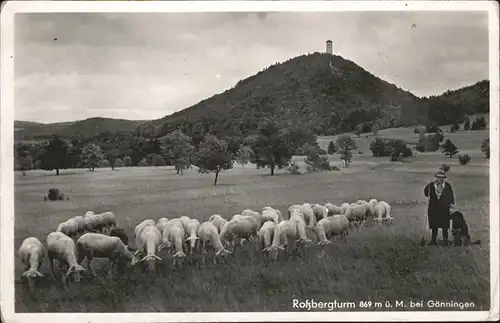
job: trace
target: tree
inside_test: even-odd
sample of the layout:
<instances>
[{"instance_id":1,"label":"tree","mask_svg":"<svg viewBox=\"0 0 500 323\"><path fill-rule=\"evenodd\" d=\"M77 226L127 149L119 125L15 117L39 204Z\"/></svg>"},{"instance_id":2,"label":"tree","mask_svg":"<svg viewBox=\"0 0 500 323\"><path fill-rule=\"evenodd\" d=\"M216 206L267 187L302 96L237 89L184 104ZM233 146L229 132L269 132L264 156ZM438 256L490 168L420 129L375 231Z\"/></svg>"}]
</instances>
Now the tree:
<instances>
[{"instance_id":1,"label":"tree","mask_svg":"<svg viewBox=\"0 0 500 323\"><path fill-rule=\"evenodd\" d=\"M460 128L459 124L456 122L450 126L450 132L454 133L455 132L459 130Z\"/></svg>"},{"instance_id":2,"label":"tree","mask_svg":"<svg viewBox=\"0 0 500 323\"><path fill-rule=\"evenodd\" d=\"M241 144L239 147L239 148L236 153L236 161L244 167L250 160L253 152L252 151L250 147Z\"/></svg>"},{"instance_id":3,"label":"tree","mask_svg":"<svg viewBox=\"0 0 500 323\"><path fill-rule=\"evenodd\" d=\"M143 158L139 161L138 166L144 167L149 166L149 165L146 160L146 158Z\"/></svg>"},{"instance_id":4,"label":"tree","mask_svg":"<svg viewBox=\"0 0 500 323\"><path fill-rule=\"evenodd\" d=\"M463 127L465 131L466 131L470 130L471 122L470 124L470 119L468 118L466 118L466 120L464 124L464 127Z\"/></svg>"},{"instance_id":5,"label":"tree","mask_svg":"<svg viewBox=\"0 0 500 323\"><path fill-rule=\"evenodd\" d=\"M225 141L219 139L213 135L207 135L201 143L198 150L194 155L194 163L199 169L199 173L208 173L212 172L215 173L214 186L217 185L219 174L222 170L232 169L233 165L233 156L229 150L228 146Z\"/></svg>"},{"instance_id":6,"label":"tree","mask_svg":"<svg viewBox=\"0 0 500 323\"><path fill-rule=\"evenodd\" d=\"M93 143L87 143L89 144L85 145L82 151L80 158L81 164L85 167L89 168L89 170L93 172L95 168L95 167L99 167L104 160L104 155L100 147L97 145Z\"/></svg>"},{"instance_id":7,"label":"tree","mask_svg":"<svg viewBox=\"0 0 500 323\"><path fill-rule=\"evenodd\" d=\"M385 140L381 138L377 137L370 143L370 148L369 148L372 152L373 157L378 157L389 156L390 152L387 146L387 144Z\"/></svg>"},{"instance_id":8,"label":"tree","mask_svg":"<svg viewBox=\"0 0 500 323\"><path fill-rule=\"evenodd\" d=\"M373 125L371 130L373 135L376 137L378 136L378 133L380 129L380 127L377 123Z\"/></svg>"},{"instance_id":9,"label":"tree","mask_svg":"<svg viewBox=\"0 0 500 323\"><path fill-rule=\"evenodd\" d=\"M267 120L259 127L259 133L252 148L254 153L253 160L258 168L265 167L270 167L270 175L273 176L277 166L280 169L287 166L293 154L297 147L297 142L293 141L288 129L282 129L276 121L272 120Z\"/></svg>"},{"instance_id":10,"label":"tree","mask_svg":"<svg viewBox=\"0 0 500 323\"><path fill-rule=\"evenodd\" d=\"M56 175L59 175L61 169L67 169L69 164L69 157L68 153L69 149L69 146L67 142L61 139L56 135L54 135L47 145L46 145L41 153L39 158L41 161L41 168L49 171L56 170Z\"/></svg>"},{"instance_id":11,"label":"tree","mask_svg":"<svg viewBox=\"0 0 500 323\"><path fill-rule=\"evenodd\" d=\"M307 166L308 171L316 171L331 170L331 166L326 155L327 154L321 154L326 152L323 150L318 146L314 147L312 145L307 152L307 156L304 160Z\"/></svg>"},{"instance_id":12,"label":"tree","mask_svg":"<svg viewBox=\"0 0 500 323\"><path fill-rule=\"evenodd\" d=\"M121 154L120 150L114 148L105 152L105 158L109 161L110 167L111 165L112 170L114 170L116 161L119 157Z\"/></svg>"},{"instance_id":13,"label":"tree","mask_svg":"<svg viewBox=\"0 0 500 323\"><path fill-rule=\"evenodd\" d=\"M481 151L484 156L488 159L490 158L490 139L488 138L486 139L484 139L481 144Z\"/></svg>"},{"instance_id":14,"label":"tree","mask_svg":"<svg viewBox=\"0 0 500 323\"><path fill-rule=\"evenodd\" d=\"M332 141L330 141L327 149L328 154L332 155L337 152L337 147L336 147L334 142Z\"/></svg>"},{"instance_id":15,"label":"tree","mask_svg":"<svg viewBox=\"0 0 500 323\"><path fill-rule=\"evenodd\" d=\"M165 161L169 164L174 165L177 174L182 174L183 170L188 168L191 163L191 158L193 154L194 150L194 146L192 144L192 139L179 130L175 130L169 134L164 137L160 139L160 143L161 153Z\"/></svg>"},{"instance_id":16,"label":"tree","mask_svg":"<svg viewBox=\"0 0 500 323\"><path fill-rule=\"evenodd\" d=\"M344 161L344 164L347 168L351 162L352 156L352 150L356 149L358 148L356 142L352 139L350 135L346 134L339 137L338 138L336 142L336 146L339 148L338 152L340 155L340 159Z\"/></svg>"},{"instance_id":17,"label":"tree","mask_svg":"<svg viewBox=\"0 0 500 323\"><path fill-rule=\"evenodd\" d=\"M25 175L26 177L26 172L31 169L33 169L33 158L29 155L25 156L18 156L15 161L15 165L16 169L21 171L24 177Z\"/></svg>"},{"instance_id":18,"label":"tree","mask_svg":"<svg viewBox=\"0 0 500 323\"><path fill-rule=\"evenodd\" d=\"M126 155L123 159L124 166L127 167L131 167L132 165L132 160L130 156Z\"/></svg>"},{"instance_id":19,"label":"tree","mask_svg":"<svg viewBox=\"0 0 500 323\"><path fill-rule=\"evenodd\" d=\"M484 117L482 116L478 116L473 122L471 126L471 130L482 130L486 128L486 122Z\"/></svg>"},{"instance_id":20,"label":"tree","mask_svg":"<svg viewBox=\"0 0 500 323\"><path fill-rule=\"evenodd\" d=\"M443 153L444 154L450 158L451 158L456 154L458 153L458 148L448 139L446 139L445 143L441 146Z\"/></svg>"}]
</instances>

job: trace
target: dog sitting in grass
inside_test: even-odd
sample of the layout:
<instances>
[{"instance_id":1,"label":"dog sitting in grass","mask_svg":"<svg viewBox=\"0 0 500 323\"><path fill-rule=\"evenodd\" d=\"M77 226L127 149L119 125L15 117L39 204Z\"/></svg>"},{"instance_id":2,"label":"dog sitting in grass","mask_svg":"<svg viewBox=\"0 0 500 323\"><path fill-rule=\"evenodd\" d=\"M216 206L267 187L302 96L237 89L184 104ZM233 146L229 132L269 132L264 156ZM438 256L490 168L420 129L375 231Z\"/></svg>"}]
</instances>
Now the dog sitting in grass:
<instances>
[{"instance_id":1,"label":"dog sitting in grass","mask_svg":"<svg viewBox=\"0 0 500 323\"><path fill-rule=\"evenodd\" d=\"M465 220L463 213L457 210L453 210L450 216L452 223L452 233L455 246L462 246L462 245L466 246L470 244L481 244L480 240L475 241L471 242L471 240L467 223Z\"/></svg>"}]
</instances>

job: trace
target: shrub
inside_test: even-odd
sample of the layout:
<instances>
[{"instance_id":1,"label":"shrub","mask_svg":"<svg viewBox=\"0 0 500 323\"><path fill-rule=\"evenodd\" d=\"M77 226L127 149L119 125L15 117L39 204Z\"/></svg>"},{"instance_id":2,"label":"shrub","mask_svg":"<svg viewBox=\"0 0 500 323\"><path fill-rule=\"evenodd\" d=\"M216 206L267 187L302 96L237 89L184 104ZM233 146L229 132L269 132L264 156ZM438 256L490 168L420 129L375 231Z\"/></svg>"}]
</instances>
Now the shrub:
<instances>
[{"instance_id":1,"label":"shrub","mask_svg":"<svg viewBox=\"0 0 500 323\"><path fill-rule=\"evenodd\" d=\"M138 164L138 166L144 167L145 166L149 166L146 160L146 158L142 158Z\"/></svg>"},{"instance_id":2,"label":"shrub","mask_svg":"<svg viewBox=\"0 0 500 323\"><path fill-rule=\"evenodd\" d=\"M105 159L104 158L101 162L100 160L99 166L103 168L110 167L111 167L109 160Z\"/></svg>"},{"instance_id":3,"label":"shrub","mask_svg":"<svg viewBox=\"0 0 500 323\"><path fill-rule=\"evenodd\" d=\"M125 167L131 167L132 165L132 161L131 157L127 155L127 157L126 155L123 159L123 162Z\"/></svg>"},{"instance_id":4,"label":"shrub","mask_svg":"<svg viewBox=\"0 0 500 323\"><path fill-rule=\"evenodd\" d=\"M440 137L438 134L432 134L428 135L424 135L420 137L418 142L416 146L417 151L422 152L433 152L438 150L439 149Z\"/></svg>"},{"instance_id":5,"label":"shrub","mask_svg":"<svg viewBox=\"0 0 500 323\"><path fill-rule=\"evenodd\" d=\"M333 154L337 152L337 147L336 147L334 142L332 141L330 141L327 149L328 154L332 155Z\"/></svg>"},{"instance_id":6,"label":"shrub","mask_svg":"<svg viewBox=\"0 0 500 323\"><path fill-rule=\"evenodd\" d=\"M307 166L307 170L310 171L316 171L331 170L331 166L330 165L327 157L326 154L322 154L323 150L316 147L312 148L311 147L307 153L307 157L304 160Z\"/></svg>"},{"instance_id":7,"label":"shrub","mask_svg":"<svg viewBox=\"0 0 500 323\"><path fill-rule=\"evenodd\" d=\"M370 144L370 148L369 148L372 152L372 156L375 157L382 157L391 155L389 150L385 140L377 137Z\"/></svg>"},{"instance_id":8,"label":"shrub","mask_svg":"<svg viewBox=\"0 0 500 323\"><path fill-rule=\"evenodd\" d=\"M470 129L473 130L482 130L486 128L486 122L483 116L479 116L473 121Z\"/></svg>"},{"instance_id":9,"label":"shrub","mask_svg":"<svg viewBox=\"0 0 500 323\"><path fill-rule=\"evenodd\" d=\"M450 132L454 133L455 132L459 130L460 128L459 124L456 122L450 126Z\"/></svg>"},{"instance_id":10,"label":"shrub","mask_svg":"<svg viewBox=\"0 0 500 323\"><path fill-rule=\"evenodd\" d=\"M48 192L48 196L47 194L49 200L52 201L58 200L61 193L60 193L59 189L55 188L50 188Z\"/></svg>"},{"instance_id":11,"label":"shrub","mask_svg":"<svg viewBox=\"0 0 500 323\"><path fill-rule=\"evenodd\" d=\"M484 139L481 144L481 151L484 156L488 159L490 158L490 142L489 138L485 139Z\"/></svg>"},{"instance_id":12,"label":"shrub","mask_svg":"<svg viewBox=\"0 0 500 323\"><path fill-rule=\"evenodd\" d=\"M340 171L340 168L337 166L331 166L331 170L334 171Z\"/></svg>"},{"instance_id":13,"label":"shrub","mask_svg":"<svg viewBox=\"0 0 500 323\"><path fill-rule=\"evenodd\" d=\"M119 158L115 160L114 165L115 168L122 167L124 166L124 163L122 159Z\"/></svg>"},{"instance_id":14,"label":"shrub","mask_svg":"<svg viewBox=\"0 0 500 323\"><path fill-rule=\"evenodd\" d=\"M470 130L471 125L470 120L471 119L467 118L464 124L464 130L466 131Z\"/></svg>"},{"instance_id":15,"label":"shrub","mask_svg":"<svg viewBox=\"0 0 500 323\"><path fill-rule=\"evenodd\" d=\"M450 141L452 140L447 139L443 145L441 146L443 154L444 154L450 158L451 158L456 154L458 153L458 148Z\"/></svg>"},{"instance_id":16,"label":"shrub","mask_svg":"<svg viewBox=\"0 0 500 323\"><path fill-rule=\"evenodd\" d=\"M434 123L428 124L426 126L426 132L429 133L436 133L440 131L439 127L438 127L437 123L433 122Z\"/></svg>"},{"instance_id":17,"label":"shrub","mask_svg":"<svg viewBox=\"0 0 500 323\"><path fill-rule=\"evenodd\" d=\"M465 165L469 163L471 159L471 158L468 154L464 153L466 154L459 154L458 156L459 162L461 165Z\"/></svg>"},{"instance_id":18,"label":"shrub","mask_svg":"<svg viewBox=\"0 0 500 323\"><path fill-rule=\"evenodd\" d=\"M300 166L294 161L292 162L291 162L287 169L287 171L291 174L296 175L300 175L301 173L299 169L300 169Z\"/></svg>"}]
</instances>

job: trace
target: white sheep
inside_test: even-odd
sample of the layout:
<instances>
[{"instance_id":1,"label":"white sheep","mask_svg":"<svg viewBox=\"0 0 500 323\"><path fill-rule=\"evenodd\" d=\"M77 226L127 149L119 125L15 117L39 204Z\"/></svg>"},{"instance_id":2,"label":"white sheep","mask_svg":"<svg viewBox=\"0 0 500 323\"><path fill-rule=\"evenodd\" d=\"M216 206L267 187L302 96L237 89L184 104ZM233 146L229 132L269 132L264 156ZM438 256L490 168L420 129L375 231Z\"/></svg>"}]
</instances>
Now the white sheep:
<instances>
[{"instance_id":1,"label":"white sheep","mask_svg":"<svg viewBox=\"0 0 500 323\"><path fill-rule=\"evenodd\" d=\"M241 216L252 216L260 213L256 212L258 211L254 211L250 209L246 209L241 212Z\"/></svg>"},{"instance_id":2,"label":"white sheep","mask_svg":"<svg viewBox=\"0 0 500 323\"><path fill-rule=\"evenodd\" d=\"M219 235L220 240L226 242L234 241L234 239L238 239L241 246L243 239L250 240L251 237L257 234L257 232L260 228L260 223L252 216L242 216L234 220L227 222L222 229L221 233Z\"/></svg>"},{"instance_id":3,"label":"white sheep","mask_svg":"<svg viewBox=\"0 0 500 323\"><path fill-rule=\"evenodd\" d=\"M363 222L366 218L366 217L368 210L368 205L366 204L362 204L352 203L346 210L345 215L351 224L359 224Z\"/></svg>"},{"instance_id":4,"label":"white sheep","mask_svg":"<svg viewBox=\"0 0 500 323\"><path fill-rule=\"evenodd\" d=\"M231 254L231 252L224 248L220 240L217 228L215 226L213 223L207 221L202 223L199 227L197 233L201 243L201 248L203 255L203 261L205 264L205 254L209 245L215 250L215 254L213 260L214 264L216 264L216 256L221 256L223 257L227 255Z\"/></svg>"},{"instance_id":5,"label":"white sheep","mask_svg":"<svg viewBox=\"0 0 500 323\"><path fill-rule=\"evenodd\" d=\"M189 242L189 253L191 256L196 249L197 249L199 238L197 235L197 231L199 226L200 226L200 222L196 219L190 219L185 225L185 232L187 236L186 241Z\"/></svg>"},{"instance_id":6,"label":"white sheep","mask_svg":"<svg viewBox=\"0 0 500 323\"><path fill-rule=\"evenodd\" d=\"M62 282L66 289L68 288L67 283L67 278L71 275L75 282L80 282L80 272L86 272L86 269L78 264L76 256L76 246L73 240L62 232L53 232L48 235L46 239L48 258L50 263L52 274L55 278L54 262L56 259L59 263L59 267L63 266L68 268L66 274L62 274Z\"/></svg>"},{"instance_id":7,"label":"white sheep","mask_svg":"<svg viewBox=\"0 0 500 323\"><path fill-rule=\"evenodd\" d=\"M214 224L217 229L219 234L221 232L223 227L227 221L227 220L220 215L219 214L215 214L211 216L208 221Z\"/></svg>"},{"instance_id":8,"label":"white sheep","mask_svg":"<svg viewBox=\"0 0 500 323\"><path fill-rule=\"evenodd\" d=\"M105 230L106 228L108 232L115 228L116 228L116 217L114 213L115 212L109 211L105 212L100 214L100 220L102 225Z\"/></svg>"},{"instance_id":9,"label":"white sheep","mask_svg":"<svg viewBox=\"0 0 500 323\"><path fill-rule=\"evenodd\" d=\"M139 258L136 257L122 241L119 237L110 236L98 233L86 233L78 239L76 243L78 262L80 264L87 258L87 266L89 271L92 276L97 276L94 270L91 266L91 261L95 258L108 258L112 262L114 269L123 260L129 260L132 267L139 262Z\"/></svg>"},{"instance_id":10,"label":"white sheep","mask_svg":"<svg viewBox=\"0 0 500 323\"><path fill-rule=\"evenodd\" d=\"M155 224L144 227L140 232L138 237L138 241L137 250L136 254L145 253L147 254L139 261L147 261L149 270L154 272L156 264L155 260L161 261L162 259L156 255L156 252L161 243L162 239L162 234L158 229Z\"/></svg>"},{"instance_id":11,"label":"white sheep","mask_svg":"<svg viewBox=\"0 0 500 323\"><path fill-rule=\"evenodd\" d=\"M316 224L316 219L311 204L307 203L304 203L303 206L303 216L307 226L310 228L314 228Z\"/></svg>"},{"instance_id":12,"label":"white sheep","mask_svg":"<svg viewBox=\"0 0 500 323\"><path fill-rule=\"evenodd\" d=\"M22 243L18 251L18 256L21 260L25 267L25 271L22 273L22 277L25 277L28 282L29 289L33 292L34 290L34 279L37 277L44 277L44 275L39 272L41 266L44 258L45 252L43 245L37 238L33 237L27 237Z\"/></svg>"},{"instance_id":13,"label":"white sheep","mask_svg":"<svg viewBox=\"0 0 500 323\"><path fill-rule=\"evenodd\" d=\"M391 209L390 205L386 202L384 201L380 201L375 205L374 210L375 220L381 222L385 220L390 221L395 218L393 218L390 213Z\"/></svg>"},{"instance_id":14,"label":"white sheep","mask_svg":"<svg viewBox=\"0 0 500 323\"><path fill-rule=\"evenodd\" d=\"M184 251L184 241L186 233L185 228L184 230L183 220L188 221L190 220L176 218L169 221L164 228L162 235L162 241L158 249L159 252L165 248L169 248L173 247L174 251L172 257L173 255L173 262L174 266L182 262L182 258L184 258L187 256Z\"/></svg>"},{"instance_id":15,"label":"white sheep","mask_svg":"<svg viewBox=\"0 0 500 323\"><path fill-rule=\"evenodd\" d=\"M238 218L242 217L242 214L234 214L231 219L232 220L230 221L235 220Z\"/></svg>"},{"instance_id":16,"label":"white sheep","mask_svg":"<svg viewBox=\"0 0 500 323\"><path fill-rule=\"evenodd\" d=\"M77 222L78 226L77 234L83 234L85 232L86 226L84 217L80 216L76 216L72 218L74 219L73 220Z\"/></svg>"},{"instance_id":17,"label":"white sheep","mask_svg":"<svg viewBox=\"0 0 500 323\"><path fill-rule=\"evenodd\" d=\"M75 237L77 234L79 230L79 222L76 220L72 218L69 219L61 223L57 226L56 232L60 232L64 234L69 237Z\"/></svg>"},{"instance_id":18,"label":"white sheep","mask_svg":"<svg viewBox=\"0 0 500 323\"><path fill-rule=\"evenodd\" d=\"M345 215L333 215L335 216L328 217L319 221L317 225L315 230L319 240L318 244L320 245L329 244L333 243L329 239L334 236L339 235L345 243L349 227L349 221Z\"/></svg>"},{"instance_id":19,"label":"white sheep","mask_svg":"<svg viewBox=\"0 0 500 323\"><path fill-rule=\"evenodd\" d=\"M311 240L307 237L306 232L306 225L301 211L295 208L290 214L290 219L280 222L275 228L272 245L263 250L273 253L272 258L276 258L277 254L275 253L280 250L284 250L285 243L289 254L292 249L294 242L311 243Z\"/></svg>"},{"instance_id":20,"label":"white sheep","mask_svg":"<svg viewBox=\"0 0 500 323\"><path fill-rule=\"evenodd\" d=\"M341 208L342 212L341 214L345 214L347 210L350 206L352 204L350 204L346 202L342 203L340 206L340 210Z\"/></svg>"},{"instance_id":21,"label":"white sheep","mask_svg":"<svg viewBox=\"0 0 500 323\"><path fill-rule=\"evenodd\" d=\"M168 223L169 219L164 217L163 217L159 219L158 220L156 224L156 225L160 231L161 232L163 232L163 230L166 224Z\"/></svg>"},{"instance_id":22,"label":"white sheep","mask_svg":"<svg viewBox=\"0 0 500 323\"><path fill-rule=\"evenodd\" d=\"M155 221L151 219L148 219L143 221L135 227L134 231L135 233L135 239L136 243L135 244L137 249L136 254L142 251L139 250L139 245L141 244L140 237L141 232L147 227L150 226L156 226L156 225Z\"/></svg>"},{"instance_id":23,"label":"white sheep","mask_svg":"<svg viewBox=\"0 0 500 323\"><path fill-rule=\"evenodd\" d=\"M368 206L369 210L368 212L370 217L373 218L375 215L375 206L377 205L378 201L375 199L370 199L369 203L368 201Z\"/></svg>"},{"instance_id":24,"label":"white sheep","mask_svg":"<svg viewBox=\"0 0 500 323\"><path fill-rule=\"evenodd\" d=\"M267 247L271 246L274 238L274 234L275 230L277 224L275 222L271 221L266 221L259 230L257 234L259 238L260 246L260 248L264 251Z\"/></svg>"},{"instance_id":25,"label":"white sheep","mask_svg":"<svg viewBox=\"0 0 500 323\"><path fill-rule=\"evenodd\" d=\"M317 204L313 204L312 207L316 220L316 222L318 222L322 219L326 218L327 217L329 212L327 208L324 206Z\"/></svg>"},{"instance_id":26,"label":"white sheep","mask_svg":"<svg viewBox=\"0 0 500 323\"><path fill-rule=\"evenodd\" d=\"M326 203L324 206L328 211L328 216L332 216L338 214L343 214L346 212L342 208L334 204L330 203Z\"/></svg>"},{"instance_id":27,"label":"white sheep","mask_svg":"<svg viewBox=\"0 0 500 323\"><path fill-rule=\"evenodd\" d=\"M264 207L262 211L262 222L264 223L267 221L272 221L276 224L284 220L283 216L282 216L280 211L271 207L267 206L268 207Z\"/></svg>"}]
</instances>

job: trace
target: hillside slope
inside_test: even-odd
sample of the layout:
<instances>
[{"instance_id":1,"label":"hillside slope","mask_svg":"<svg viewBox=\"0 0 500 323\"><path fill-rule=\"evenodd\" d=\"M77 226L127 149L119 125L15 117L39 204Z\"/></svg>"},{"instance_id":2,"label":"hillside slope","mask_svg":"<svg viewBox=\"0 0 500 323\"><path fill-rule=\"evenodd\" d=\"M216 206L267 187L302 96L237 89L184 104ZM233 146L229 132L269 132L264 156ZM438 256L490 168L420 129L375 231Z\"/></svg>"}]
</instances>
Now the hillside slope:
<instances>
[{"instance_id":1,"label":"hillside slope","mask_svg":"<svg viewBox=\"0 0 500 323\"><path fill-rule=\"evenodd\" d=\"M91 137L104 132L110 132L112 133L124 131L135 131L138 126L148 121L137 121L120 119L104 118L97 117L78 121L47 124L21 121L15 121L14 127L15 129L15 140L30 139L39 139L48 138L54 134L70 139Z\"/></svg>"},{"instance_id":2,"label":"hillside slope","mask_svg":"<svg viewBox=\"0 0 500 323\"><path fill-rule=\"evenodd\" d=\"M191 107L160 119L148 122L138 128L138 134L149 136L161 136L178 127L182 127L187 134L194 136L210 131L222 136L229 135L242 135L253 132L258 126L259 121L266 117L277 117L281 123L299 123L311 128L316 134L335 134L340 132L351 131L360 123L377 120L381 127L388 127L418 119L420 99L412 94L382 80L350 61L339 56L320 53L315 53L296 57L280 64L275 64L252 76L238 82L235 87L202 101Z\"/></svg>"},{"instance_id":3,"label":"hillside slope","mask_svg":"<svg viewBox=\"0 0 500 323\"><path fill-rule=\"evenodd\" d=\"M438 96L442 99L447 100L454 104L463 106L467 114L471 115L474 114L480 114L489 113L489 99L490 89L489 91L490 83L488 80L483 80L474 84L452 91L448 91Z\"/></svg>"}]
</instances>

